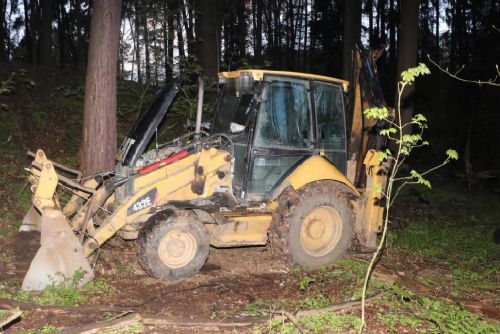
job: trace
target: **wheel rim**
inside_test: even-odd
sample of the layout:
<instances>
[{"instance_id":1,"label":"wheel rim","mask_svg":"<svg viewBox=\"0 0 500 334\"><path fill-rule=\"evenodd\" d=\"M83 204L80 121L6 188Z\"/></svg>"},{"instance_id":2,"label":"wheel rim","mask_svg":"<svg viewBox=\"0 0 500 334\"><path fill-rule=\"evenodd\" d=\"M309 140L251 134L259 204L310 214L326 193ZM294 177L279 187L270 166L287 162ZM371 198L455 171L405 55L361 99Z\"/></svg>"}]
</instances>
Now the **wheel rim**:
<instances>
[{"instance_id":1,"label":"wheel rim","mask_svg":"<svg viewBox=\"0 0 500 334\"><path fill-rule=\"evenodd\" d=\"M302 246L306 253L313 256L318 257L325 255L335 248L340 240L342 233L342 220L339 214L334 208L326 206L322 206L314 209L306 215L302 222L300 234L300 241Z\"/></svg>"},{"instance_id":2,"label":"wheel rim","mask_svg":"<svg viewBox=\"0 0 500 334\"><path fill-rule=\"evenodd\" d=\"M195 257L197 249L197 241L193 235L183 229L177 228L179 229L174 229L168 232L162 240L158 248L158 254L162 262L167 266L174 269L180 268L186 266Z\"/></svg>"}]
</instances>

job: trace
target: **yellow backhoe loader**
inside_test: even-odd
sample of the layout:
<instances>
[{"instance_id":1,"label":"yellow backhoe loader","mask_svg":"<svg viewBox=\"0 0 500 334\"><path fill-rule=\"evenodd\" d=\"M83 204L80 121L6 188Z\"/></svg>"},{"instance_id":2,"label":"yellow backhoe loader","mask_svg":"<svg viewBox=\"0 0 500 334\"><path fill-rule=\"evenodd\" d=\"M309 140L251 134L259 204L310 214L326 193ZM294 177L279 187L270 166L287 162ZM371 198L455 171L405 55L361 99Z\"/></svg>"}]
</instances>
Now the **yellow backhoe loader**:
<instances>
[{"instance_id":1,"label":"yellow backhoe loader","mask_svg":"<svg viewBox=\"0 0 500 334\"><path fill-rule=\"evenodd\" d=\"M181 88L178 79L159 92L148 107L143 110L118 151L116 169L113 173L83 181L80 172L50 161L41 149L33 154L34 160L29 168L33 194L32 206L24 218L21 230L41 230L41 246L24 278L23 289L42 289L79 271L84 274L82 285L93 278L92 263L96 260L101 245L116 235L128 240L136 239L138 261L148 274L163 280L176 280L193 276L202 268L209 255L209 247L265 246L268 242L293 263L313 267L323 265L343 256L353 246L373 248L382 223L383 205L379 188L385 186L387 171L380 158L381 145L376 134L376 123L363 117L362 110L367 107L385 105L381 96L371 53L358 49L354 53L352 82L313 74L264 70L243 70L219 73L220 97L216 106L212 123L202 127L203 83L200 84L196 130L150 150L146 149ZM63 205L57 194L57 188L71 189L72 197Z\"/></svg>"}]
</instances>

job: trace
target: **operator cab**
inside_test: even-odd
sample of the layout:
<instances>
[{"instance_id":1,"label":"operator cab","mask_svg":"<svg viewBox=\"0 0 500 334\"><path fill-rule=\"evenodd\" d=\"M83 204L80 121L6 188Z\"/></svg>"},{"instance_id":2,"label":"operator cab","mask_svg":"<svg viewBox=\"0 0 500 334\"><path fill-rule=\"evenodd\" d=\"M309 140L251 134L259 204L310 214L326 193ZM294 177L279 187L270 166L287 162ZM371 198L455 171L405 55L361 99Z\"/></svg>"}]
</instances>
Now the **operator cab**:
<instances>
[{"instance_id":1,"label":"operator cab","mask_svg":"<svg viewBox=\"0 0 500 334\"><path fill-rule=\"evenodd\" d=\"M236 196L251 201L271 198L274 191L285 177L307 158L313 155L320 155L326 158L341 172L346 173L347 152L346 129L346 93L348 85L346 81L317 75L289 72L258 70L244 70L220 73L221 94L217 105L210 134L223 133L230 133L234 143L234 170L233 187Z\"/></svg>"}]
</instances>

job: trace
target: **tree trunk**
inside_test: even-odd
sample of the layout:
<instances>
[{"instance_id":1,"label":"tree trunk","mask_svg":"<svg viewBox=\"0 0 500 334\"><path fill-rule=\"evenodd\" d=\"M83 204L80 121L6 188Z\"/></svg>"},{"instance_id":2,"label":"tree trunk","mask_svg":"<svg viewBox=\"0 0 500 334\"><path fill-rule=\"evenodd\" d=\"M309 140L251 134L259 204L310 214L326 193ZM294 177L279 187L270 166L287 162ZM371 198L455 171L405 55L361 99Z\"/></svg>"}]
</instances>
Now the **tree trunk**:
<instances>
[{"instance_id":1,"label":"tree trunk","mask_svg":"<svg viewBox=\"0 0 500 334\"><path fill-rule=\"evenodd\" d=\"M361 31L361 0L351 0L345 2L344 28L343 43L342 66L342 78L348 80L350 79L351 72L352 58L352 51L356 43L360 43Z\"/></svg>"},{"instance_id":2,"label":"tree trunk","mask_svg":"<svg viewBox=\"0 0 500 334\"><path fill-rule=\"evenodd\" d=\"M401 72L416 66L417 56L418 28L418 14L419 0L401 0L400 31L398 41L398 73L397 78L399 82ZM402 95L401 101L401 119L403 125L410 121L414 111L414 84L405 89ZM410 126L406 127L408 132L411 132Z\"/></svg>"},{"instance_id":3,"label":"tree trunk","mask_svg":"<svg viewBox=\"0 0 500 334\"><path fill-rule=\"evenodd\" d=\"M40 44L40 50L41 64L42 64L48 67L54 67L54 56L52 50L53 45L52 30L53 8L53 4L52 0L41 0L42 18L42 22Z\"/></svg>"},{"instance_id":4,"label":"tree trunk","mask_svg":"<svg viewBox=\"0 0 500 334\"><path fill-rule=\"evenodd\" d=\"M140 11L139 0L135 0L135 14L134 19L135 41L135 55L137 67L137 73L138 83L142 84L141 62L140 51L140 15L141 15Z\"/></svg>"},{"instance_id":5,"label":"tree trunk","mask_svg":"<svg viewBox=\"0 0 500 334\"><path fill-rule=\"evenodd\" d=\"M36 66L38 63L38 46L37 42L38 22L38 15L36 14L37 8L36 1L32 0L30 2L29 0L30 16L30 20L31 54L31 61L32 65Z\"/></svg>"},{"instance_id":6,"label":"tree trunk","mask_svg":"<svg viewBox=\"0 0 500 334\"><path fill-rule=\"evenodd\" d=\"M144 30L143 32L143 36L145 48L145 70L146 82L149 82L151 78L150 58L149 39L148 23L147 16L147 11L145 7L142 7L143 10L141 14L142 20L142 26Z\"/></svg>"},{"instance_id":7,"label":"tree trunk","mask_svg":"<svg viewBox=\"0 0 500 334\"><path fill-rule=\"evenodd\" d=\"M366 4L366 8L369 21L369 26L368 31L369 29L369 34L368 38L369 44L371 43L373 36L373 0L367 0ZM347 2L352 2L348 0Z\"/></svg>"},{"instance_id":8,"label":"tree trunk","mask_svg":"<svg viewBox=\"0 0 500 334\"><path fill-rule=\"evenodd\" d=\"M218 68L217 40L216 37L217 32L216 27L216 4L208 1L196 1L196 32L197 40L196 55L203 69L203 76L217 78Z\"/></svg>"},{"instance_id":9,"label":"tree trunk","mask_svg":"<svg viewBox=\"0 0 500 334\"><path fill-rule=\"evenodd\" d=\"M165 83L167 83L169 79L168 75L169 71L168 72L169 64L168 49L169 45L168 41L167 18L169 14L166 2L163 2L162 6L163 18L161 26L162 26L163 51L164 63L165 78Z\"/></svg>"},{"instance_id":10,"label":"tree trunk","mask_svg":"<svg viewBox=\"0 0 500 334\"><path fill-rule=\"evenodd\" d=\"M183 32L183 27L181 15L180 13L177 13L176 20L177 18L177 37L178 45L179 59L182 61L185 57L184 41Z\"/></svg>"},{"instance_id":11,"label":"tree trunk","mask_svg":"<svg viewBox=\"0 0 500 334\"><path fill-rule=\"evenodd\" d=\"M59 3L58 12L58 39L59 57L60 67L64 69L66 62L66 39L68 35L66 27L67 27L67 20L65 6L61 3Z\"/></svg>"},{"instance_id":12,"label":"tree trunk","mask_svg":"<svg viewBox=\"0 0 500 334\"><path fill-rule=\"evenodd\" d=\"M87 176L97 173L112 170L115 164L116 144L117 144L116 129L117 60L119 43L121 0L102 0L93 2L94 6L91 21L90 41L85 89L84 108L83 135L82 158L81 163L83 174Z\"/></svg>"},{"instance_id":13,"label":"tree trunk","mask_svg":"<svg viewBox=\"0 0 500 334\"><path fill-rule=\"evenodd\" d=\"M6 26L7 28L6 10L7 6L7 0L0 0L0 19L1 17L0 26L0 61L8 61L7 40L7 31Z\"/></svg>"},{"instance_id":14,"label":"tree trunk","mask_svg":"<svg viewBox=\"0 0 500 334\"><path fill-rule=\"evenodd\" d=\"M31 58L32 52L33 54L32 45L32 37L30 24L29 9L28 1L27 0L23 0L24 14L24 25L26 36L27 51L28 53L27 57L30 57L29 60L31 60ZM0 0L1 3L2 0Z\"/></svg>"},{"instance_id":15,"label":"tree trunk","mask_svg":"<svg viewBox=\"0 0 500 334\"><path fill-rule=\"evenodd\" d=\"M181 1L181 10L183 21L184 26L186 33L186 37L185 44L187 44L187 49L188 55L193 55L194 53L193 47L195 43L194 38L193 27L192 14L192 10L188 0L183 0L185 1ZM211 4L215 6L215 3ZM208 2L206 1L200 1L203 2Z\"/></svg>"},{"instance_id":16,"label":"tree trunk","mask_svg":"<svg viewBox=\"0 0 500 334\"><path fill-rule=\"evenodd\" d=\"M437 61L439 60L440 52L440 21L439 23L440 17L440 0L434 0L435 14L435 20L436 18L435 26L435 37L436 51L435 56Z\"/></svg>"},{"instance_id":17,"label":"tree trunk","mask_svg":"<svg viewBox=\"0 0 500 334\"><path fill-rule=\"evenodd\" d=\"M174 32L175 32L174 23L174 14L173 10L174 6L173 7L172 1L167 1L168 17L167 21L168 35L168 51L166 51L168 54L169 63L166 63L166 80L170 80L173 75L174 53L174 41L175 37Z\"/></svg>"}]
</instances>

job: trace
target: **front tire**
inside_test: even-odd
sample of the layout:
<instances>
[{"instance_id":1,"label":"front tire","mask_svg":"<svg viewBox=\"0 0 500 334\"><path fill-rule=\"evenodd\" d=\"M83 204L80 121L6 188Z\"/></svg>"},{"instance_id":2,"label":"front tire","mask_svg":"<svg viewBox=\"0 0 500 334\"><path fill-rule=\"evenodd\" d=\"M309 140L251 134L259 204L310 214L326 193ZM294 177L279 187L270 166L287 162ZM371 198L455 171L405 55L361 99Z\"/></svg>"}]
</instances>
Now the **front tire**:
<instances>
[{"instance_id":1,"label":"front tire","mask_svg":"<svg viewBox=\"0 0 500 334\"><path fill-rule=\"evenodd\" d=\"M354 218L352 206L349 199L349 194L345 187L333 181L318 181L307 185L297 191L292 188L287 189L278 199L279 204L273 225L273 244L294 263L304 266L315 267L328 264L337 259L342 258L350 247L354 236Z\"/></svg>"},{"instance_id":2,"label":"front tire","mask_svg":"<svg viewBox=\"0 0 500 334\"><path fill-rule=\"evenodd\" d=\"M187 212L179 210L169 210L155 215L148 219L144 227L140 230L137 242L137 253L138 261L146 272L152 276L164 280L176 280L188 278L194 276L202 268L208 257L209 251L209 239L207 230L201 222L192 215Z\"/></svg>"}]
</instances>

